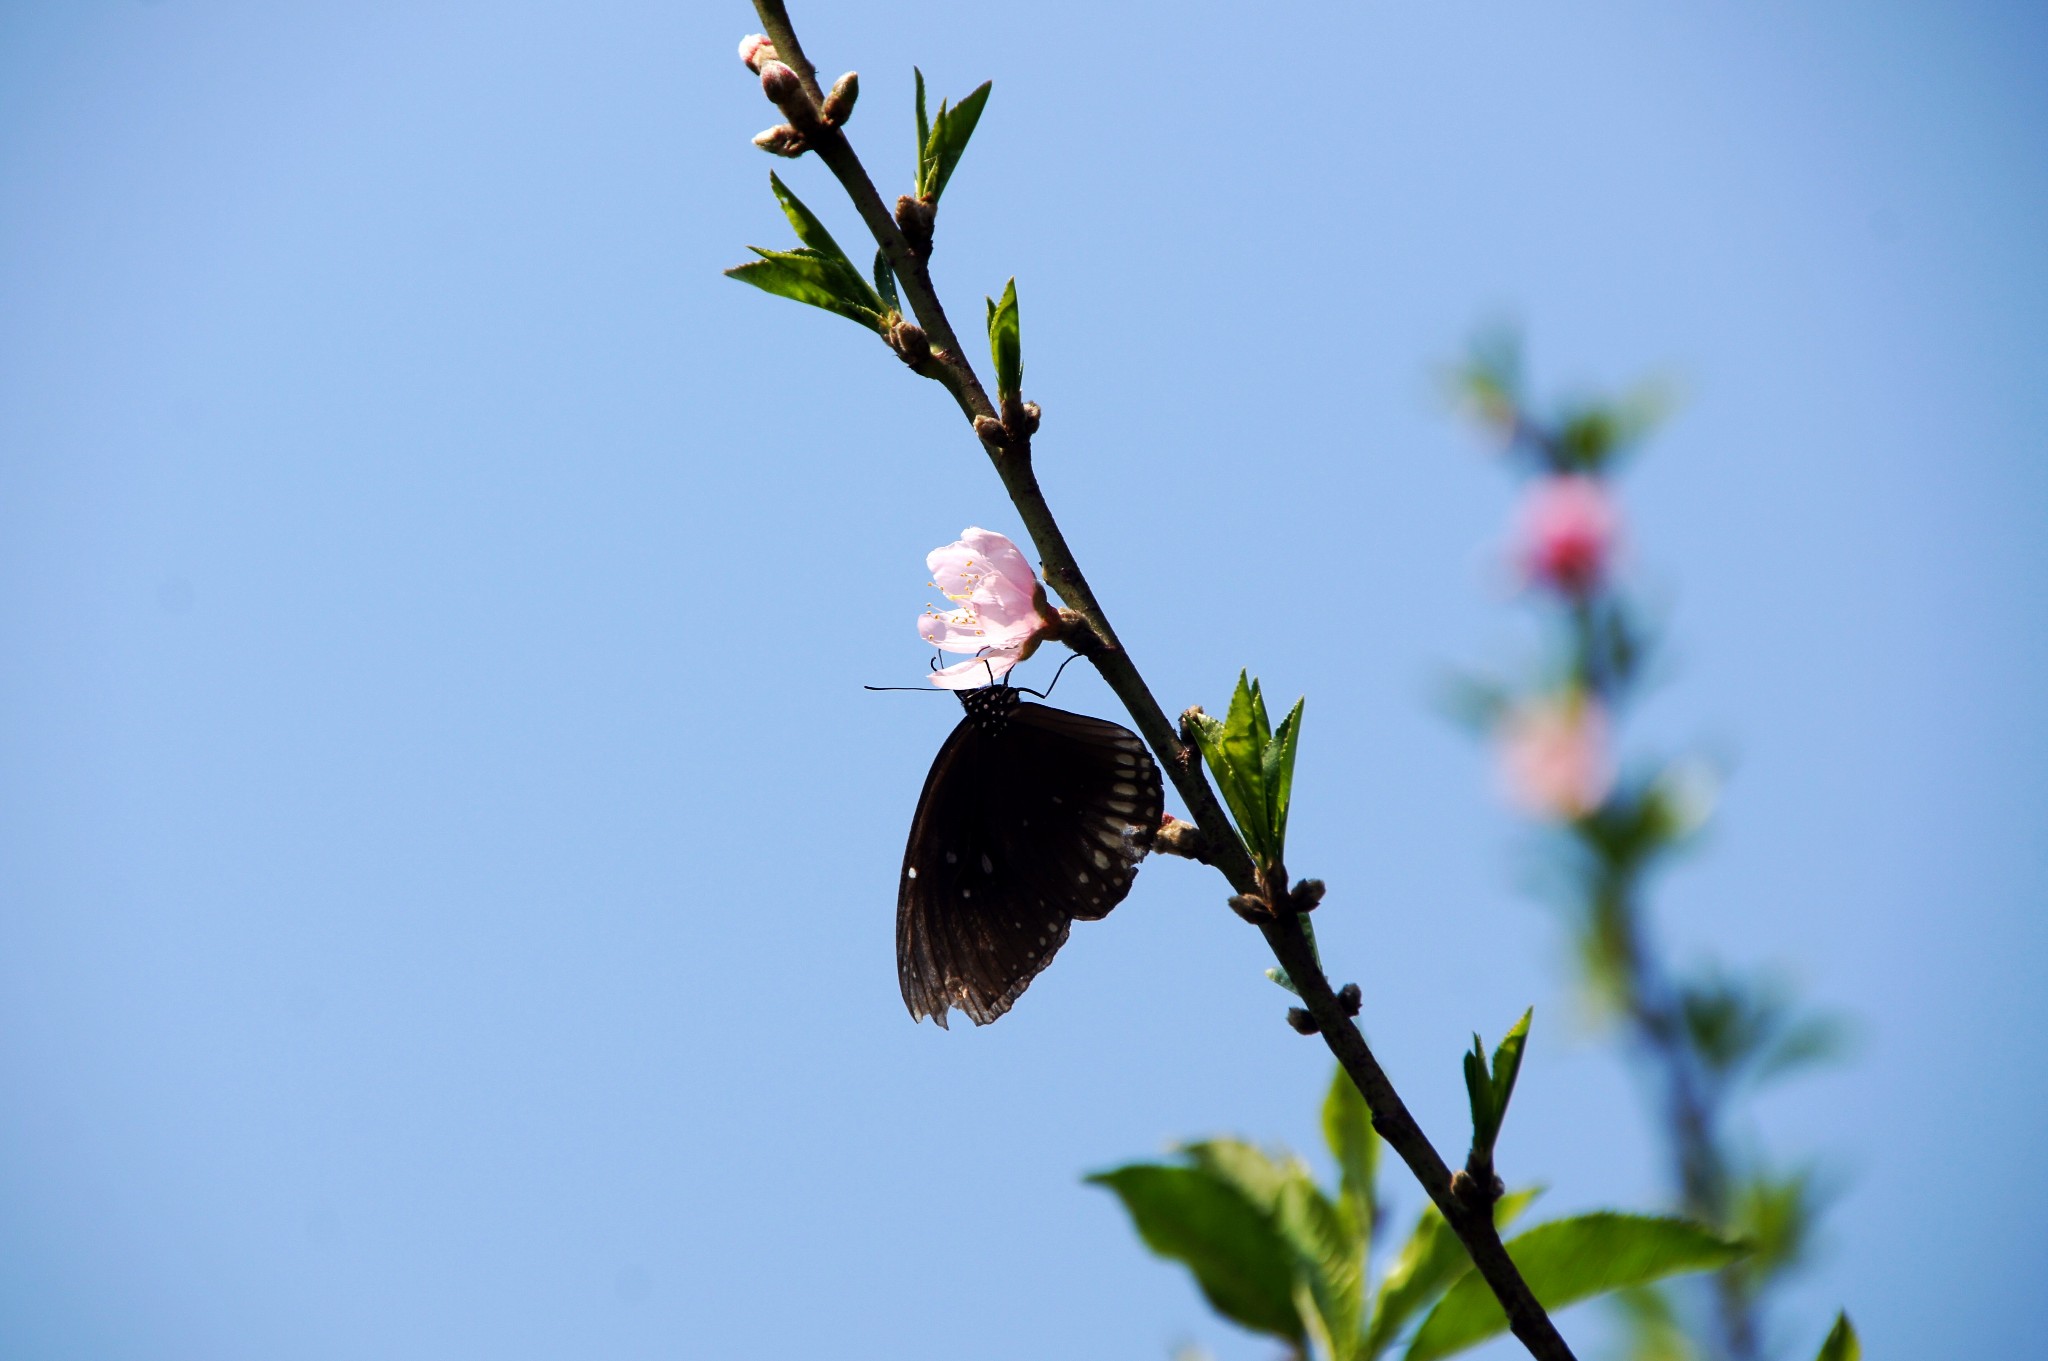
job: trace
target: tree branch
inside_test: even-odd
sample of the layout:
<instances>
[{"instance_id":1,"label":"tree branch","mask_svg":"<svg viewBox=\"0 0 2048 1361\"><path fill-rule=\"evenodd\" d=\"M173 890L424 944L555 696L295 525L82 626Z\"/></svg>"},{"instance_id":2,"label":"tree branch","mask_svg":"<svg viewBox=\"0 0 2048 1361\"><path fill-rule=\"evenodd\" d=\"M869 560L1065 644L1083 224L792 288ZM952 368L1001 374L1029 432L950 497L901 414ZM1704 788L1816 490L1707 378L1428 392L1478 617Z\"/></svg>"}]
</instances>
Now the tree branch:
<instances>
[{"instance_id":1,"label":"tree branch","mask_svg":"<svg viewBox=\"0 0 2048 1361\"><path fill-rule=\"evenodd\" d=\"M1045 580L1086 623L1092 636L1073 640L1124 705L1181 795L1201 832L1209 859L1239 895L1262 895L1277 911L1259 926L1276 958L1296 985L1323 1038L1372 1109L1373 1126L1408 1166L1460 1239L1505 1311L1513 1332L1538 1361L1574 1361L1573 1355L1511 1260L1493 1224L1491 1196L1459 1196L1448 1168L1406 1108L1317 962L1297 914L1287 908L1286 882L1263 882L1204 774L1199 754L1185 744L1123 647L1043 496L1031 465L1030 433L1004 421L973 370L931 284L926 256L912 247L840 128L820 123L811 145L843 187L897 274L902 293L953 380L942 380L977 433L1038 551ZM802 51L782 0L753 0L756 11L782 62L795 70L813 107L823 101L814 69ZM1001 427L1001 437L990 437L985 421Z\"/></svg>"}]
</instances>

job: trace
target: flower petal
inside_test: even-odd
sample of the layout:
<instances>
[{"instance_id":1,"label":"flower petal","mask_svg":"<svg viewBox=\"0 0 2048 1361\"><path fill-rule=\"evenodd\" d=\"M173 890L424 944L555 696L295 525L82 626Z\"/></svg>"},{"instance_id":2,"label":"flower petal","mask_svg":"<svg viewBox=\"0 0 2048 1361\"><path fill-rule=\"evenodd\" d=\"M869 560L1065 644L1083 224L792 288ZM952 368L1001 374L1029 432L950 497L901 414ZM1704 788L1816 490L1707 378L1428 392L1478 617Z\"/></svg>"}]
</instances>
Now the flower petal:
<instances>
[{"instance_id":1,"label":"flower petal","mask_svg":"<svg viewBox=\"0 0 2048 1361\"><path fill-rule=\"evenodd\" d=\"M930 672L930 681L934 686L955 690L982 688L1001 679L1022 657L1016 653L1005 651L990 653Z\"/></svg>"},{"instance_id":2,"label":"flower petal","mask_svg":"<svg viewBox=\"0 0 2048 1361\"><path fill-rule=\"evenodd\" d=\"M973 653L989 649L1017 650L1033 640L1034 629L1024 625L998 626L968 610L945 612L932 611L920 616L917 630L926 643L947 651Z\"/></svg>"},{"instance_id":3,"label":"flower petal","mask_svg":"<svg viewBox=\"0 0 2048 1361\"><path fill-rule=\"evenodd\" d=\"M982 590L999 591L1008 596L1034 600L1041 594L1033 568L1015 544L1004 535L969 526L958 541L931 551L926 560L937 588L955 600Z\"/></svg>"}]
</instances>

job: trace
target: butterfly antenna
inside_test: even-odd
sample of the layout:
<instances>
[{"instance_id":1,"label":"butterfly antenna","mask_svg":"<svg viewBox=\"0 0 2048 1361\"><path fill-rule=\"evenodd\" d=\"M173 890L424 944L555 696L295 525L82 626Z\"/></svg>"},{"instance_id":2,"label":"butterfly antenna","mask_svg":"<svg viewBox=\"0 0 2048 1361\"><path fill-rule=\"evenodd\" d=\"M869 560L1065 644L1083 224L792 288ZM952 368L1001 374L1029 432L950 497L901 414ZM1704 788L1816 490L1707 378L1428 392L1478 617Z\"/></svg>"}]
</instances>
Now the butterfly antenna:
<instances>
[{"instance_id":1,"label":"butterfly antenna","mask_svg":"<svg viewBox=\"0 0 2048 1361\"><path fill-rule=\"evenodd\" d=\"M1049 699L1051 693L1067 666L1077 659L1080 654L1074 653L1061 663L1052 680L1043 692L1023 687L1016 687L1023 692L1031 694L1040 699Z\"/></svg>"}]
</instances>

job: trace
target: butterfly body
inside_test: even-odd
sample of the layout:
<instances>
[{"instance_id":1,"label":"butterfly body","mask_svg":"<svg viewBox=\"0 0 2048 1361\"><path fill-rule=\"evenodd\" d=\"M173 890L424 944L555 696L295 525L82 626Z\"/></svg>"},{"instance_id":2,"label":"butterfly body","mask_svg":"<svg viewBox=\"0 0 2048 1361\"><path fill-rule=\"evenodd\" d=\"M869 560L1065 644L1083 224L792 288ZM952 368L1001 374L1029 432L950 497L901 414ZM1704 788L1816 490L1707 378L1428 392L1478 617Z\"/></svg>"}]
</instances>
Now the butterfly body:
<instances>
[{"instance_id":1,"label":"butterfly body","mask_svg":"<svg viewBox=\"0 0 2048 1361\"><path fill-rule=\"evenodd\" d=\"M1014 688L998 685L959 693L966 713L935 758L918 804L899 882L897 929L899 976L904 999L914 1018L930 1015L944 1028L951 1006L983 1025L1005 1013L1066 940L1072 921L1101 919L1128 893L1138 863L1149 850L1164 810L1158 769L1137 735L1114 723L1028 702Z\"/></svg>"}]
</instances>

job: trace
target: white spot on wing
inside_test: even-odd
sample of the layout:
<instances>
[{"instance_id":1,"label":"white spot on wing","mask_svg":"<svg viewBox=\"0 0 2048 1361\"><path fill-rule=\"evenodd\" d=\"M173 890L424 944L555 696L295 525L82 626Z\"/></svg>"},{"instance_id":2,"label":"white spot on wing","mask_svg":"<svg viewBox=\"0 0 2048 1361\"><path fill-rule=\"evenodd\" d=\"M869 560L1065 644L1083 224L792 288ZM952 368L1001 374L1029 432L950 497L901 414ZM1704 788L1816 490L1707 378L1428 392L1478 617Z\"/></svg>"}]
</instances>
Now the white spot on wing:
<instances>
[{"instance_id":1,"label":"white spot on wing","mask_svg":"<svg viewBox=\"0 0 2048 1361\"><path fill-rule=\"evenodd\" d=\"M980 858L980 864L984 873L992 874L994 869L991 858L987 854L983 854Z\"/></svg>"}]
</instances>

